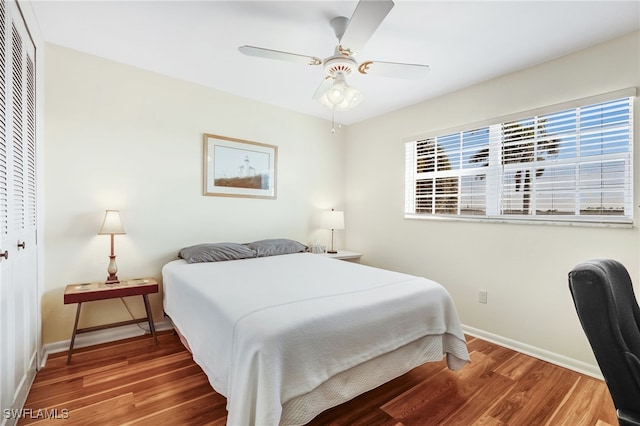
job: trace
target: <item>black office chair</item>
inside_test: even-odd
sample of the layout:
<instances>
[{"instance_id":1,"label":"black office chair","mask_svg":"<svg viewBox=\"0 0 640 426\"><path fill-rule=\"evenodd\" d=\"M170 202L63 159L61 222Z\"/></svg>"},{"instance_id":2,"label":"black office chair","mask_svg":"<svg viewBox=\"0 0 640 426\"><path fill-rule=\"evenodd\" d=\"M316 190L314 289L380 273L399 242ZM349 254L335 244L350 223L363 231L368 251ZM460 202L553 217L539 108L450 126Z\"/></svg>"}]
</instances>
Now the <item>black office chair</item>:
<instances>
[{"instance_id":1,"label":"black office chair","mask_svg":"<svg viewBox=\"0 0 640 426\"><path fill-rule=\"evenodd\" d=\"M598 259L584 262L576 266L569 274L569 286L578 316L606 382L614 403L620 425L640 425L640 308L635 297L630 277L625 267L618 261L606 259Z\"/></svg>"}]
</instances>

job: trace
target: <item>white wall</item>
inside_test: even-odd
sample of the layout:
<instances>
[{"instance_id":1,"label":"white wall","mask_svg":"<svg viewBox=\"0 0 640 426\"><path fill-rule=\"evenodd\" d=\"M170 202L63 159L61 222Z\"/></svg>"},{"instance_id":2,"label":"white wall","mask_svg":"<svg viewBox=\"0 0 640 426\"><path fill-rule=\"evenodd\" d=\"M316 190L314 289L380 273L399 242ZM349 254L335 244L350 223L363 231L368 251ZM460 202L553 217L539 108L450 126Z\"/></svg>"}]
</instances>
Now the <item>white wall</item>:
<instances>
[{"instance_id":1,"label":"white wall","mask_svg":"<svg viewBox=\"0 0 640 426\"><path fill-rule=\"evenodd\" d=\"M162 265L176 256L179 249L195 243L229 241L244 242L273 237L286 237L308 243L315 239L326 243L331 236L314 222L318 212L334 207L344 208L344 168L345 138L342 130L332 136L329 122L273 107L53 45L46 46L45 103L45 286L43 298L43 344L69 339L76 305L63 305L63 290L67 284L105 279L109 249L109 236L96 236L106 209L119 209L127 235L114 237L120 279L151 275L160 280ZM278 145L277 200L202 196L203 132ZM82 312L81 327L129 319L120 301L93 302ZM161 295L154 295L151 300L157 322L162 318ZM141 300L128 300L138 315L144 312ZM343 239L337 234L338 248Z\"/></svg>"},{"instance_id":2,"label":"white wall","mask_svg":"<svg viewBox=\"0 0 640 426\"><path fill-rule=\"evenodd\" d=\"M349 249L364 252L363 262L427 277L442 283L452 294L464 324L521 346L525 345L595 367L595 360L577 319L568 289L567 274L578 262L591 258L606 257L619 259L627 266L634 281L638 284L639 236L637 227L625 228L582 227L405 220L403 216L404 190L404 153L403 138L616 90L640 86L640 32L601 45L453 93L349 127L347 156L346 233ZM636 170L634 181L636 205L640 188L640 166L637 148L634 158ZM634 137L637 145L640 137L640 105L636 105ZM479 288L488 290L488 303L484 305L477 302Z\"/></svg>"}]
</instances>

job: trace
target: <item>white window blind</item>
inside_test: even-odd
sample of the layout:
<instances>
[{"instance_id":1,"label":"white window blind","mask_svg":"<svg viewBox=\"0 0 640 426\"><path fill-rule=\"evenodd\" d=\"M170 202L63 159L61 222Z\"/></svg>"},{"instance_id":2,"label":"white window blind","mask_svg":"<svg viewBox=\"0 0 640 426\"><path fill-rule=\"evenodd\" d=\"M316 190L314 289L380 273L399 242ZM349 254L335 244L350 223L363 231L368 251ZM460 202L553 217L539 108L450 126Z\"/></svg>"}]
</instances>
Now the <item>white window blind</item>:
<instances>
[{"instance_id":1,"label":"white window blind","mask_svg":"<svg viewBox=\"0 0 640 426\"><path fill-rule=\"evenodd\" d=\"M632 159L633 137L633 97L625 97L616 99L519 118L466 130L454 131L406 142L405 217L467 217L471 218L612 223L631 223L633 218L633 178Z\"/></svg>"}]
</instances>

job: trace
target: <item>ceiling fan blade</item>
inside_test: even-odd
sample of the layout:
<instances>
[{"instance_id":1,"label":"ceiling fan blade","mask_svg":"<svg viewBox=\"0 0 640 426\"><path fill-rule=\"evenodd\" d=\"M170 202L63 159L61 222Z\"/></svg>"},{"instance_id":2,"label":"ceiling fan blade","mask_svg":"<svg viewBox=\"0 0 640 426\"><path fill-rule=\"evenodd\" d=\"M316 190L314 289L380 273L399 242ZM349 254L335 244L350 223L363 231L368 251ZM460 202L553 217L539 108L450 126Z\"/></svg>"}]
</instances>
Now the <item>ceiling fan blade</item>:
<instances>
[{"instance_id":1,"label":"ceiling fan blade","mask_svg":"<svg viewBox=\"0 0 640 426\"><path fill-rule=\"evenodd\" d=\"M331 88L334 82L334 78L326 77L321 83L317 89L316 90L313 96L313 99L317 101L318 100Z\"/></svg>"},{"instance_id":2,"label":"ceiling fan blade","mask_svg":"<svg viewBox=\"0 0 640 426\"><path fill-rule=\"evenodd\" d=\"M358 71L362 74L369 74L395 78L413 79L417 79L425 77L430 69L428 65L398 63L371 61L367 61L359 64Z\"/></svg>"},{"instance_id":3,"label":"ceiling fan blade","mask_svg":"<svg viewBox=\"0 0 640 426\"><path fill-rule=\"evenodd\" d=\"M298 63L312 65L318 65L322 64L322 60L315 57L291 53L245 45L238 48L239 51L245 55L270 59L279 60Z\"/></svg>"},{"instance_id":4,"label":"ceiling fan blade","mask_svg":"<svg viewBox=\"0 0 640 426\"><path fill-rule=\"evenodd\" d=\"M354 12L344 33L340 39L340 45L343 51L347 51L354 55L361 50L390 11L394 5L393 0L360 0Z\"/></svg>"}]
</instances>

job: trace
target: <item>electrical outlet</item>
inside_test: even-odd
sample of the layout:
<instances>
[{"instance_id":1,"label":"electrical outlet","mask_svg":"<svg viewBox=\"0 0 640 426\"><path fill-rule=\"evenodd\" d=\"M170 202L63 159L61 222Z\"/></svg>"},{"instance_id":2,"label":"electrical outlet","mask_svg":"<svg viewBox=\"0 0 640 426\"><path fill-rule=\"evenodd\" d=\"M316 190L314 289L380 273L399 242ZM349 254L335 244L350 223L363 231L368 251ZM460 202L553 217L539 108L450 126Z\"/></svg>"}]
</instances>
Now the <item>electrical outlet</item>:
<instances>
[{"instance_id":1,"label":"electrical outlet","mask_svg":"<svg viewBox=\"0 0 640 426\"><path fill-rule=\"evenodd\" d=\"M478 297L478 302L480 303L487 304L487 291L485 290L479 290Z\"/></svg>"}]
</instances>

